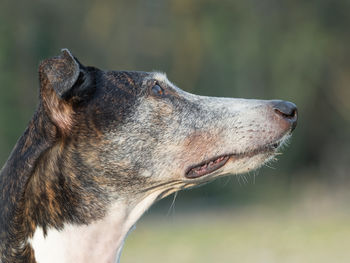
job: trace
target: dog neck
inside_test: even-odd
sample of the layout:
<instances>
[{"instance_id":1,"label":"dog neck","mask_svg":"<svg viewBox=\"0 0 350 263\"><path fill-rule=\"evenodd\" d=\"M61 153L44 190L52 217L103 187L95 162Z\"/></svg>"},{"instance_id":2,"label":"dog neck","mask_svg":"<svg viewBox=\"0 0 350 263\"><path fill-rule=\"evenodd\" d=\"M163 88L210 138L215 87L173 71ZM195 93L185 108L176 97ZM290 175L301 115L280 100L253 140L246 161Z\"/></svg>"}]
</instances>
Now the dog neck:
<instances>
[{"instance_id":1,"label":"dog neck","mask_svg":"<svg viewBox=\"0 0 350 263\"><path fill-rule=\"evenodd\" d=\"M112 198L108 195L107 186L101 188L101 177L93 175L93 170L77 156L71 156L60 143L54 139L54 126L51 132L46 132L50 123L44 116L36 114L23 136L19 140L9 159L0 173L0 188L3 198L0 199L0 207L4 208L0 212L0 262L20 262L35 263L58 262L114 262L119 259L125 237L142 214L157 198L158 192L138 194L134 192L132 200L121 196ZM85 172L75 164L73 160L86 168Z\"/></svg>"},{"instance_id":2,"label":"dog neck","mask_svg":"<svg viewBox=\"0 0 350 263\"><path fill-rule=\"evenodd\" d=\"M32 239L28 240L34 250L35 258L38 263L64 263L68 262L85 263L114 263L119 261L124 241L128 234L133 228L136 222L146 210L155 200L159 193L152 193L144 198L136 204L128 204L123 201L118 201L110 207L108 212L104 218L87 225L77 225L65 224L62 230L48 229L47 234L45 236L42 228L37 228Z\"/></svg>"},{"instance_id":3,"label":"dog neck","mask_svg":"<svg viewBox=\"0 0 350 263\"><path fill-rule=\"evenodd\" d=\"M39 108L24 133L18 141L9 158L0 172L0 191L2 195L0 199L0 262L35 262L33 256L32 250L25 245L25 238L31 234L31 226L24 224L23 216L24 212L24 201L23 197L28 183L35 168L37 160L46 153L53 143L53 138L56 130L45 115L39 114L42 110L40 104ZM44 132L50 129L50 132Z\"/></svg>"}]
</instances>

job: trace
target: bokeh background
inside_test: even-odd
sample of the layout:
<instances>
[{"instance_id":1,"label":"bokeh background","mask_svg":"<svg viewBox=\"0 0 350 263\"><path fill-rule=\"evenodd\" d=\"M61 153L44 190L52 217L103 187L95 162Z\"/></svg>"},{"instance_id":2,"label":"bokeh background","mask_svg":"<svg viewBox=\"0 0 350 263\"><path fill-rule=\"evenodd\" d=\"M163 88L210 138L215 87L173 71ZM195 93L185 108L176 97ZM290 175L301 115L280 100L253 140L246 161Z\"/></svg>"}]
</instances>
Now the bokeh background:
<instances>
[{"instance_id":1,"label":"bokeh background","mask_svg":"<svg viewBox=\"0 0 350 263\"><path fill-rule=\"evenodd\" d=\"M350 262L350 193L350 45L350 1L330 0L263 0L146 0L56 1L52 0L16 1L2 0L0 6L0 167L4 163L14 144L25 128L38 102L38 84L37 67L40 60L59 54L61 48L68 48L85 64L107 69L139 70L146 71L158 70L166 72L170 80L185 90L202 95L270 99L283 99L295 102L299 109L299 123L289 146L277 162L248 175L226 177L200 188L179 193L156 204L140 221L136 230L128 237L121 262Z\"/></svg>"}]
</instances>

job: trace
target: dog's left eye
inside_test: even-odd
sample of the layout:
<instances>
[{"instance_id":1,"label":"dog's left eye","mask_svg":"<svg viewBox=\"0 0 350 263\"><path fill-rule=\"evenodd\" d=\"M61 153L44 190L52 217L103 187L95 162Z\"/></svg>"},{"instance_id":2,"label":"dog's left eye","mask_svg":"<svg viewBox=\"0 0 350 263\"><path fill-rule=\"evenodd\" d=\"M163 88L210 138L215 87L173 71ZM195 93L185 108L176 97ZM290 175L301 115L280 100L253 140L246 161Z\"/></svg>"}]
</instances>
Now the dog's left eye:
<instances>
[{"instance_id":1,"label":"dog's left eye","mask_svg":"<svg viewBox=\"0 0 350 263\"><path fill-rule=\"evenodd\" d=\"M164 91L163 88L161 88L158 84L154 84L156 85L152 86L151 90L153 95L159 96L163 96L164 95Z\"/></svg>"}]
</instances>

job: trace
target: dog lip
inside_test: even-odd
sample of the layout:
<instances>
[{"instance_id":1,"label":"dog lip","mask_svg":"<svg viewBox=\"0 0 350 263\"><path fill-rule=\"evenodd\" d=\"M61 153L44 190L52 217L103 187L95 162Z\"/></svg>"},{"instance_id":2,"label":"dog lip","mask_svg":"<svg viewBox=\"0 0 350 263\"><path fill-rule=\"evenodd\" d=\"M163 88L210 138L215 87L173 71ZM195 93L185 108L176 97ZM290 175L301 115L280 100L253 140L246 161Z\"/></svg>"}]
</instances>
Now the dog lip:
<instances>
[{"instance_id":1,"label":"dog lip","mask_svg":"<svg viewBox=\"0 0 350 263\"><path fill-rule=\"evenodd\" d=\"M219 157L218 157L205 161L200 164L193 167L188 170L186 174L186 177L191 179L198 178L211 173L217 170L225 165L228 160L232 155L224 155Z\"/></svg>"},{"instance_id":2,"label":"dog lip","mask_svg":"<svg viewBox=\"0 0 350 263\"><path fill-rule=\"evenodd\" d=\"M184 175L189 179L194 179L199 178L212 173L225 165L229 159L236 160L246 157L250 157L254 156L258 154L270 152L275 152L280 145L282 141L278 140L276 142L270 143L258 148L247 152L235 154L231 154L221 155L202 162L199 164L189 167Z\"/></svg>"}]
</instances>

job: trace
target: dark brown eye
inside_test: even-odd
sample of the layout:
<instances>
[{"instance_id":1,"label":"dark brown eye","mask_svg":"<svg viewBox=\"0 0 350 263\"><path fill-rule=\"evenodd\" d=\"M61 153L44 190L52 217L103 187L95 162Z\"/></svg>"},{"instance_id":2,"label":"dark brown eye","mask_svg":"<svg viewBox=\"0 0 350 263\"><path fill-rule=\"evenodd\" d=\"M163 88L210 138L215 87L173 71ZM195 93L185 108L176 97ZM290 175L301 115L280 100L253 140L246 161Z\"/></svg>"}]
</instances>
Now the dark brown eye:
<instances>
[{"instance_id":1,"label":"dark brown eye","mask_svg":"<svg viewBox=\"0 0 350 263\"><path fill-rule=\"evenodd\" d=\"M157 84L155 84L151 89L153 95L159 96L163 96L164 95L164 91L163 88L162 88Z\"/></svg>"}]
</instances>

